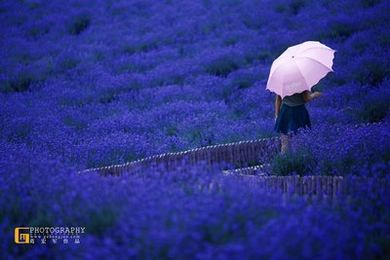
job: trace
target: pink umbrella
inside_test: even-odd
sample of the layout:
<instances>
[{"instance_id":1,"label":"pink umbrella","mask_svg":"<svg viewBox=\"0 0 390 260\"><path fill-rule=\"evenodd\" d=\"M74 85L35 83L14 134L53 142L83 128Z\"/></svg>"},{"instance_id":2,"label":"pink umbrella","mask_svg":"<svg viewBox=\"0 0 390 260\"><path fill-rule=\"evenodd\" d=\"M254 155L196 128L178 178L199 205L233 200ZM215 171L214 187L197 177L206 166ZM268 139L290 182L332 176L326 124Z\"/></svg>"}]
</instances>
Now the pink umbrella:
<instances>
[{"instance_id":1,"label":"pink umbrella","mask_svg":"<svg viewBox=\"0 0 390 260\"><path fill-rule=\"evenodd\" d=\"M336 51L317 41L307 41L300 44L289 47L274 61L271 67L266 89L267 89L281 96L281 98L305 91L305 90L309 90L331 71L334 72L332 68L334 56Z\"/></svg>"}]
</instances>

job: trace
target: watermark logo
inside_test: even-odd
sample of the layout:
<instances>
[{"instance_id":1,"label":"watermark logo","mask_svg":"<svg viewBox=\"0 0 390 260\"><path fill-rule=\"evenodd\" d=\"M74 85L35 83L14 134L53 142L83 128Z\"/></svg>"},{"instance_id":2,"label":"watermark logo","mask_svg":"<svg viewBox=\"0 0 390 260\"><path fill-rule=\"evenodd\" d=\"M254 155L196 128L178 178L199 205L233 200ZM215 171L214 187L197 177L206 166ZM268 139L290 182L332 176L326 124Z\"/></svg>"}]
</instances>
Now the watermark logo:
<instances>
[{"instance_id":1,"label":"watermark logo","mask_svg":"<svg viewBox=\"0 0 390 260\"><path fill-rule=\"evenodd\" d=\"M16 227L14 230L14 242L17 244L49 244L47 243L55 244L59 243L68 244L72 243L76 244L80 244L81 235L85 233L85 227Z\"/></svg>"},{"instance_id":2,"label":"watermark logo","mask_svg":"<svg viewBox=\"0 0 390 260\"><path fill-rule=\"evenodd\" d=\"M30 242L30 229L27 227L16 227L14 231L14 240L16 244L29 244Z\"/></svg>"}]
</instances>

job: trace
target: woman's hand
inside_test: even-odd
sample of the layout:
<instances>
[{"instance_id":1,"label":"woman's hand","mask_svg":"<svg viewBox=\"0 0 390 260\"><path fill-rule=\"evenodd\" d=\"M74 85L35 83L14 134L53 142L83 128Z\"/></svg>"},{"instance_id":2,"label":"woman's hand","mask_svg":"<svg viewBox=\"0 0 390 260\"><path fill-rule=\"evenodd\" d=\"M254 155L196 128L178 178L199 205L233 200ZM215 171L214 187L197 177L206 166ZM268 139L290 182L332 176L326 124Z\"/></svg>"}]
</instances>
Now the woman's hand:
<instances>
[{"instance_id":1,"label":"woman's hand","mask_svg":"<svg viewBox=\"0 0 390 260\"><path fill-rule=\"evenodd\" d=\"M308 102L322 95L322 92L317 92L305 91L303 95L304 95L303 97L306 103L307 102Z\"/></svg>"},{"instance_id":2,"label":"woman's hand","mask_svg":"<svg viewBox=\"0 0 390 260\"><path fill-rule=\"evenodd\" d=\"M316 98L322 95L322 92L313 92L312 94L313 98Z\"/></svg>"}]
</instances>

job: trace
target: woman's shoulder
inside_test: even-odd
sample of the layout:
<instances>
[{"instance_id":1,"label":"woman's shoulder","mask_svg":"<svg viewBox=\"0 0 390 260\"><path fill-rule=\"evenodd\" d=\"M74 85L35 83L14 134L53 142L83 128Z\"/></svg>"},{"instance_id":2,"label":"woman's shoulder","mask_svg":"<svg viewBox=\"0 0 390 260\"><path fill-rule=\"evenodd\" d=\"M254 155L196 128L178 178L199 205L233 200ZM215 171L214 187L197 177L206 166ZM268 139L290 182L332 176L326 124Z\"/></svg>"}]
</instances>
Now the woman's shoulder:
<instances>
[{"instance_id":1,"label":"woman's shoulder","mask_svg":"<svg viewBox=\"0 0 390 260\"><path fill-rule=\"evenodd\" d=\"M310 92L309 90L306 90L298 94L301 96L304 96L311 93Z\"/></svg>"}]
</instances>

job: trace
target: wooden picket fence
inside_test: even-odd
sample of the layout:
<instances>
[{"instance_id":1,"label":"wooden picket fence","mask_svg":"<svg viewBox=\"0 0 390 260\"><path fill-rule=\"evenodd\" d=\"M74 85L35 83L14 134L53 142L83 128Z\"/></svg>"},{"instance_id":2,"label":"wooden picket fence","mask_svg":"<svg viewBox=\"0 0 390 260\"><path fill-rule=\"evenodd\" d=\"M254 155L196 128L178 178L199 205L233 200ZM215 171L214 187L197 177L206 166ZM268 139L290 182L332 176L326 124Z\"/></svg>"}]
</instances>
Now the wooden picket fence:
<instances>
[{"instance_id":1,"label":"wooden picket fence","mask_svg":"<svg viewBox=\"0 0 390 260\"><path fill-rule=\"evenodd\" d=\"M280 137L272 137L259 139L207 146L179 152L170 152L151 156L130 162L122 164L86 169L78 173L96 173L103 176L116 175L146 170L151 170L154 168L169 170L173 170L178 167L194 165L201 163L208 165L221 170L225 175L231 175L240 176L249 180L251 184L268 191L279 192L286 194L313 195L317 195L333 197L342 194L349 194L357 190L363 182L367 182L369 179L359 178L345 178L341 176L272 176L268 175L269 169L265 170L274 156L280 152ZM377 188L389 187L389 180L383 180L377 182ZM381 124L381 122L368 124L358 124L353 127Z\"/></svg>"},{"instance_id":2,"label":"wooden picket fence","mask_svg":"<svg viewBox=\"0 0 390 260\"><path fill-rule=\"evenodd\" d=\"M223 144L214 145L197 148L181 152L166 153L147 157L142 159L123 164L89 169L82 171L83 173L90 172L99 173L103 175L119 175L126 172L130 172L143 168L164 167L168 170L173 170L179 165L183 165L183 161L189 165L194 165L200 162L204 162L208 165L212 166L216 166L220 165L221 169L225 168L229 169L247 167L251 165L262 164L270 161L280 149L280 140L277 136L271 138L266 138Z\"/></svg>"},{"instance_id":3,"label":"wooden picket fence","mask_svg":"<svg viewBox=\"0 0 390 260\"><path fill-rule=\"evenodd\" d=\"M377 192L381 192L388 191L390 187L390 179L386 178L361 177L359 176L349 176L345 177L341 176L269 176L244 175L241 175L250 185L263 190L267 192L291 195L300 195L315 196L333 198L340 196L345 196L360 193L367 194L364 192L374 190Z\"/></svg>"},{"instance_id":4,"label":"wooden picket fence","mask_svg":"<svg viewBox=\"0 0 390 260\"><path fill-rule=\"evenodd\" d=\"M173 170L179 165L187 164L194 165L200 162L205 162L211 166L220 165L222 169L240 169L242 174L245 170L252 173L254 169L250 166L260 167L269 162L280 150L280 137L272 137L222 144L212 145L179 152L170 152L151 156L122 164L113 165L87 169L78 172L81 173L99 173L103 175L119 175L126 172L131 172L137 169L155 167L164 167L168 170ZM376 123L356 124L350 127L357 127L382 124L381 121Z\"/></svg>"}]
</instances>

